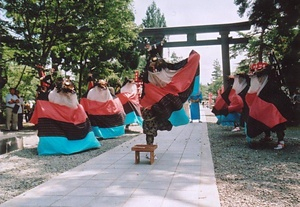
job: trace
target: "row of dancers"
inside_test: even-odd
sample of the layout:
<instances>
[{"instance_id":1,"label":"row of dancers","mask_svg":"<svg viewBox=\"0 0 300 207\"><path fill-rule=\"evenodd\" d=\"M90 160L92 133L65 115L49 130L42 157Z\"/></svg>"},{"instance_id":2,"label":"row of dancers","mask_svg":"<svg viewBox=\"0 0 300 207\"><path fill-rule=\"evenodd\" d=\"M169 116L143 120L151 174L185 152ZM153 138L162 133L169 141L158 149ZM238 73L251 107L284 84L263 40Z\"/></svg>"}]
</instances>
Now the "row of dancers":
<instances>
[{"instance_id":1,"label":"row of dancers","mask_svg":"<svg viewBox=\"0 0 300 207\"><path fill-rule=\"evenodd\" d=\"M273 149L279 150L283 149L285 145L284 137L287 124L293 117L292 104L289 98L281 88L281 85L272 66L265 63L258 63L251 66L248 74L244 73L234 75L229 77L229 85L226 90L217 97L215 105L212 110L218 119L217 123L223 125L244 126L246 136L246 140L250 147L255 147L257 143L265 144L272 142L271 131L277 134L277 142ZM253 139L264 133L264 137L257 142Z\"/></svg>"},{"instance_id":2,"label":"row of dancers","mask_svg":"<svg viewBox=\"0 0 300 207\"><path fill-rule=\"evenodd\" d=\"M126 128L129 124L136 123L142 126L146 139L146 144L153 145L158 130L171 130L173 126L179 126L189 123L189 119L183 109L183 105L187 100L194 90L199 89L199 78L200 70L199 66L200 56L196 51L192 51L187 58L176 63L168 63L159 57L150 57L146 68L143 73L143 85L142 96L139 97L136 84L130 79L124 84L118 94L113 94L105 80L100 80L90 85L89 89L86 95L78 100L74 83L69 79L56 78L55 87L52 87L46 98L37 100L33 114L30 121L37 126L39 141L37 150L39 155L72 154L87 150L101 147L101 142L96 138L100 137L104 139L116 138L124 134Z\"/></svg>"},{"instance_id":3,"label":"row of dancers","mask_svg":"<svg viewBox=\"0 0 300 207\"><path fill-rule=\"evenodd\" d=\"M121 89L121 93L116 95L112 94L105 80L99 80L91 87L86 96L78 100L74 83L70 79L57 78L55 83L53 89L46 90L45 94L42 99L37 99L33 114L30 121L36 125L38 131L39 141L37 150L39 155L70 154L100 147L101 145L99 138L104 139L116 138L125 134L125 126L135 123L141 125L142 121L140 107L138 103L138 96L136 86L134 82L128 81Z\"/></svg>"}]
</instances>

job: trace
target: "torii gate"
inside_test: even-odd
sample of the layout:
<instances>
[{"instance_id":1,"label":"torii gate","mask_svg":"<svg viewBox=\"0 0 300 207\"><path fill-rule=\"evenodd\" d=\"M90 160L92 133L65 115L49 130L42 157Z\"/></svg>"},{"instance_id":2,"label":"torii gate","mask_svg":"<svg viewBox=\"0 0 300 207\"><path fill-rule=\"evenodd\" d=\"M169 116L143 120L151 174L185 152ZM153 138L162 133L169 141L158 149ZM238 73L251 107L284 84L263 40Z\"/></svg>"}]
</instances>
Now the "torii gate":
<instances>
[{"instance_id":1,"label":"torii gate","mask_svg":"<svg viewBox=\"0 0 300 207\"><path fill-rule=\"evenodd\" d=\"M171 27L153 28L147 28L142 31L139 35L142 37L154 37L157 41L161 41L163 37L170 35L187 35L187 41L182 41L166 42L163 47L175 47L198 46L221 45L222 53L223 78L224 88L227 88L227 78L230 74L230 65L229 48L229 44L234 44L247 43L249 38L233 38L228 36L231 31L237 31L250 30L251 25L249 21L245 22L226 24L207 25L197 26ZM210 40L197 40L196 35L200 33L213 33L215 32L219 32L220 36L219 38Z\"/></svg>"}]
</instances>

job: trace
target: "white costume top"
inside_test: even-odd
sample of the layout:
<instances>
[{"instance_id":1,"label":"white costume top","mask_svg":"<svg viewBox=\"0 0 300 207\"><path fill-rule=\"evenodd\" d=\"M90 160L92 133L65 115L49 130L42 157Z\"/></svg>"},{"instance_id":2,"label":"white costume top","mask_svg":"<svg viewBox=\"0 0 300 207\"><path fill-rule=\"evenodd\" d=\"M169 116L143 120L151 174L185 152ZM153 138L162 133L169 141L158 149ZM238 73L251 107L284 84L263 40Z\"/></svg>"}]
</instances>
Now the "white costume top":
<instances>
[{"instance_id":1,"label":"white costume top","mask_svg":"<svg viewBox=\"0 0 300 207\"><path fill-rule=\"evenodd\" d=\"M148 78L149 82L157 86L162 88L163 87L170 83L173 77L179 70L170 70L166 68L160 71L156 72L152 72L148 71Z\"/></svg>"},{"instance_id":2,"label":"white costume top","mask_svg":"<svg viewBox=\"0 0 300 207\"><path fill-rule=\"evenodd\" d=\"M59 104L60 105L64 105L71 108L77 108L79 103L77 97L76 93L72 94L73 93L68 93L60 92L58 93L56 88L50 92L48 96L49 101L53 103Z\"/></svg>"},{"instance_id":3,"label":"white costume top","mask_svg":"<svg viewBox=\"0 0 300 207\"><path fill-rule=\"evenodd\" d=\"M250 76L251 81L250 82L250 87L248 91L248 93L257 93L257 95L259 94L261 90L262 90L268 81L268 76L266 75L262 75L264 76L257 77L257 75L252 75L254 76Z\"/></svg>"},{"instance_id":4,"label":"white costume top","mask_svg":"<svg viewBox=\"0 0 300 207\"><path fill-rule=\"evenodd\" d=\"M100 102L105 102L109 100L112 100L113 98L111 94L109 89L108 88L104 88L106 89L97 86L93 88L88 92L87 99Z\"/></svg>"},{"instance_id":5,"label":"white costume top","mask_svg":"<svg viewBox=\"0 0 300 207\"><path fill-rule=\"evenodd\" d=\"M234 78L234 82L232 88L233 89L235 90L236 94L238 94L247 86L247 82L246 78L244 78L238 75L235 75Z\"/></svg>"},{"instance_id":6,"label":"white costume top","mask_svg":"<svg viewBox=\"0 0 300 207\"><path fill-rule=\"evenodd\" d=\"M138 90L137 91L137 87L135 83L131 83L129 82L125 84L120 90L121 93L128 93L133 96L134 96L136 95Z\"/></svg>"}]
</instances>

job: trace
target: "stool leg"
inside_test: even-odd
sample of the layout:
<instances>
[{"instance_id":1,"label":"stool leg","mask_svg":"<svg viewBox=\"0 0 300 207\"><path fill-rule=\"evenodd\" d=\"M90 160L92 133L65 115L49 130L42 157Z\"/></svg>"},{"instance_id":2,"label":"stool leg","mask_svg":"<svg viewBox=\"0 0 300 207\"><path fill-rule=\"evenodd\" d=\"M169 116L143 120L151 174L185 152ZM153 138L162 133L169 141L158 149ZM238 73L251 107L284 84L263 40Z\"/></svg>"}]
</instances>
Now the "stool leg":
<instances>
[{"instance_id":1,"label":"stool leg","mask_svg":"<svg viewBox=\"0 0 300 207\"><path fill-rule=\"evenodd\" d=\"M135 151L135 164L138 164L140 161L140 152L139 151Z\"/></svg>"},{"instance_id":2,"label":"stool leg","mask_svg":"<svg viewBox=\"0 0 300 207\"><path fill-rule=\"evenodd\" d=\"M153 164L154 162L154 151L150 152L150 164Z\"/></svg>"}]
</instances>

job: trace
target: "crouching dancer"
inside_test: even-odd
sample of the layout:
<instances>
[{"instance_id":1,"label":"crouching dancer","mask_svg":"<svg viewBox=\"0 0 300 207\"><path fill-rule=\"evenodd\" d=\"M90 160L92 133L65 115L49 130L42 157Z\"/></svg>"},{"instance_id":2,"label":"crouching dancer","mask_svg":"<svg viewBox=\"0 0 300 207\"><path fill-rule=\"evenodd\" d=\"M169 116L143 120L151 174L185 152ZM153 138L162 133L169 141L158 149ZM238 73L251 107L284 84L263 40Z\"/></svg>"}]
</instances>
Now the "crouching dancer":
<instances>
[{"instance_id":1,"label":"crouching dancer","mask_svg":"<svg viewBox=\"0 0 300 207\"><path fill-rule=\"evenodd\" d=\"M141 99L143 123L143 131L146 135L146 140L147 144L152 145L156 136L158 130L171 130L173 126L177 126L184 125L189 123L189 119L185 112L183 105L191 94L193 90L194 82L200 71L199 66L200 55L196 52L192 51L189 56L189 57L177 63L169 63L164 61L158 54L156 57L150 58L148 66L145 69L143 76L143 93Z\"/></svg>"}]
</instances>

